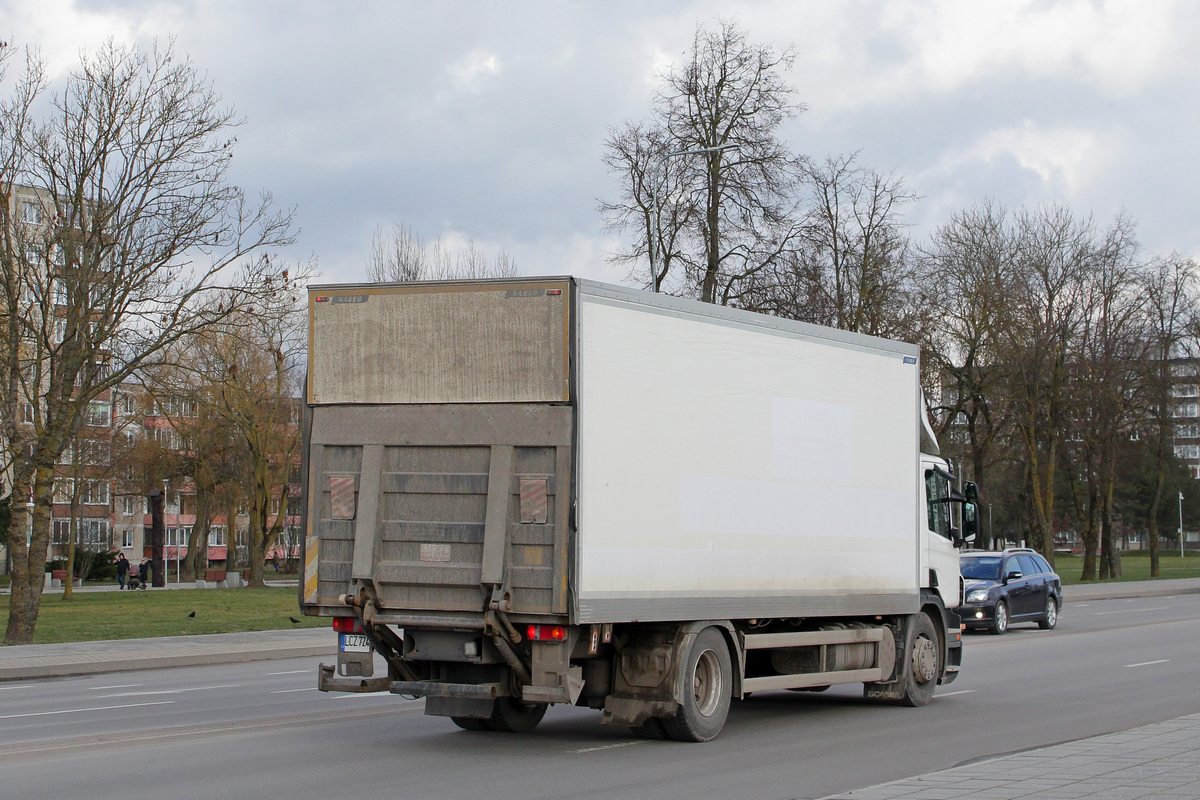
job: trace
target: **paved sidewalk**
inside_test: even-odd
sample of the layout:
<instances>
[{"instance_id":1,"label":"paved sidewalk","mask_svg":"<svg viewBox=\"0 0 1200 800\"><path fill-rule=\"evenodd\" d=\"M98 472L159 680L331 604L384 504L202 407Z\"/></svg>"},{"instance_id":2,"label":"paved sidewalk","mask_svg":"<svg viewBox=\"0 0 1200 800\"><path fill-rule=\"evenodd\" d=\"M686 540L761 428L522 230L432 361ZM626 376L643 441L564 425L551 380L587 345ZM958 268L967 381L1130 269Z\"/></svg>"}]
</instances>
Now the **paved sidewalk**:
<instances>
[{"instance_id":1,"label":"paved sidewalk","mask_svg":"<svg viewBox=\"0 0 1200 800\"><path fill-rule=\"evenodd\" d=\"M1140 581L1093 583L1080 584L1063 587L1065 603L1106 599L1120 599L1142 597L1152 597L1200 593L1200 578L1185 578L1181 579L1164 579L1149 581Z\"/></svg>"},{"instance_id":2,"label":"paved sidewalk","mask_svg":"<svg viewBox=\"0 0 1200 800\"><path fill-rule=\"evenodd\" d=\"M27 678L44 678L179 666L193 666L327 655L336 656L336 638L330 628L318 628L152 638L0 647L0 682Z\"/></svg>"},{"instance_id":3,"label":"paved sidewalk","mask_svg":"<svg viewBox=\"0 0 1200 800\"><path fill-rule=\"evenodd\" d=\"M831 796L823 800L946 800L962 798L1013 800L1020 798L1052 798L1056 800L1195 800L1200 797L1200 714L1134 729L1001 757L912 778Z\"/></svg>"}]
</instances>

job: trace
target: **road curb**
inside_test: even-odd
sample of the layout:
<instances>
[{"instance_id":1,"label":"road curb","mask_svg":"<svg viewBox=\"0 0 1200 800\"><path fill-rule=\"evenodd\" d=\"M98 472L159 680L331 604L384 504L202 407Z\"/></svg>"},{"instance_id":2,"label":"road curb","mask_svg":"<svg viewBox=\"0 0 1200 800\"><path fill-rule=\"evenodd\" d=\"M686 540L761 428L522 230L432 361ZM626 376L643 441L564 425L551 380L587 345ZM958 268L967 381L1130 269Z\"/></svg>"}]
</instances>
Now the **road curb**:
<instances>
[{"instance_id":1,"label":"road curb","mask_svg":"<svg viewBox=\"0 0 1200 800\"><path fill-rule=\"evenodd\" d=\"M168 654L133 656L117 660L109 659L49 664L33 663L0 666L0 682L28 679L68 677L171 667L204 666L309 657L336 655L330 645L318 646L306 645L275 648L271 650L234 652L229 651L191 654Z\"/></svg>"},{"instance_id":2,"label":"road curb","mask_svg":"<svg viewBox=\"0 0 1200 800\"><path fill-rule=\"evenodd\" d=\"M1200 579L1192 578L1153 581L1098 583L1077 584L1063 587L1065 601L1070 602L1112 599L1128 599L1146 597L1159 597L1186 594L1200 594Z\"/></svg>"}]
</instances>

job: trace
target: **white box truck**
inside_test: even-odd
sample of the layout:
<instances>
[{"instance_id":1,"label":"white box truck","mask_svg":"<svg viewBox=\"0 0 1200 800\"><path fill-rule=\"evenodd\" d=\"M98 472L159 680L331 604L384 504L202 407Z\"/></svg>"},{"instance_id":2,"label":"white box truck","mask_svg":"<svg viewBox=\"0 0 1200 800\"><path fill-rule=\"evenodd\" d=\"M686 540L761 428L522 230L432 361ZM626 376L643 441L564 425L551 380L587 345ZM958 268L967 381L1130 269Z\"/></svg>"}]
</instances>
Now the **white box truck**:
<instances>
[{"instance_id":1,"label":"white box truck","mask_svg":"<svg viewBox=\"0 0 1200 800\"><path fill-rule=\"evenodd\" d=\"M310 288L310 342L305 421L306 531L300 601L305 614L331 616L340 641L337 664L320 667L319 688L326 691L383 691L426 698L426 714L447 716L467 730L526 731L539 723L549 704L569 703L601 710L603 723L629 726L642 735L703 742L719 734L733 699L769 689L820 690L834 684L863 683L867 697L915 706L928 704L937 684L952 681L961 663L959 545L971 537L977 510L971 485L958 495L924 416L917 346L568 277L322 286ZM374 654L387 672L375 675Z\"/></svg>"}]
</instances>

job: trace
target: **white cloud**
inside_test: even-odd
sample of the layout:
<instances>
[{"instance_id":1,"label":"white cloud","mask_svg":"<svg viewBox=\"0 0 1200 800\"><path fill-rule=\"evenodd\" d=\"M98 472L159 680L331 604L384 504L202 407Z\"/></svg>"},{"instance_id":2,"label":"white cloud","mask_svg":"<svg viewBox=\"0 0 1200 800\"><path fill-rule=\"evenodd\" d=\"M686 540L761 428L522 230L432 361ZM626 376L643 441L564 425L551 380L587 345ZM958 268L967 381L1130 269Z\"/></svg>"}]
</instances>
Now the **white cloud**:
<instances>
[{"instance_id":1,"label":"white cloud","mask_svg":"<svg viewBox=\"0 0 1200 800\"><path fill-rule=\"evenodd\" d=\"M797 69L804 93L820 115L883 102L904 101L928 95L951 93L982 81L1070 81L1086 83L1108 96L1126 96L1150 85L1179 66L1179 55L1191 46L1187 27L1177 24L1184 12L1178 0L1149 3L1133 0L1073 0L990 3L921 1L858 5L855 12L831 13L827 7L807 21ZM827 81L809 76L837 76Z\"/></svg>"},{"instance_id":2,"label":"white cloud","mask_svg":"<svg viewBox=\"0 0 1200 800\"><path fill-rule=\"evenodd\" d=\"M139 40L164 39L182 26L180 8L170 3L156 2L132 6L87 7L73 0L8 0L0 11L0 30L13 32L11 44L18 47L35 46L46 61L48 78L56 78L78 65L80 51L92 51L109 39L129 43Z\"/></svg>"},{"instance_id":3,"label":"white cloud","mask_svg":"<svg viewBox=\"0 0 1200 800\"><path fill-rule=\"evenodd\" d=\"M1023 168L1036 174L1050 194L1074 198L1087 188L1091 176L1105 172L1110 165L1115 147L1114 137L1107 137L1094 130L1083 128L1059 128L1043 129L1028 121L1024 125L990 131L968 147L950 153L928 171L927 176L938 174L944 175L970 169L981 162L990 166L1001 159L1010 158Z\"/></svg>"},{"instance_id":4,"label":"white cloud","mask_svg":"<svg viewBox=\"0 0 1200 800\"><path fill-rule=\"evenodd\" d=\"M448 72L456 88L470 92L477 92L482 89L487 80L501 73L502 65L498 56L483 48L475 48L463 58L447 67Z\"/></svg>"}]
</instances>

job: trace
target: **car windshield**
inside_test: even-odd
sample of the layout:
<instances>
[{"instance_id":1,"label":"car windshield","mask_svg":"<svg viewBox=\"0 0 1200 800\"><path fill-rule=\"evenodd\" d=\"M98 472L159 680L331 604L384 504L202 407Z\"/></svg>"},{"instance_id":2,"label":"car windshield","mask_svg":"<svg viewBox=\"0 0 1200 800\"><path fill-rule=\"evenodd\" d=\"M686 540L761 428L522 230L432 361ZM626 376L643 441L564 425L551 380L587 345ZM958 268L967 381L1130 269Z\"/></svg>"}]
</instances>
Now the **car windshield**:
<instances>
[{"instance_id":1,"label":"car windshield","mask_svg":"<svg viewBox=\"0 0 1200 800\"><path fill-rule=\"evenodd\" d=\"M985 556L981 557L961 557L960 562L960 568L962 576L967 579L988 580L994 581L999 580L999 572L1002 559L1000 556Z\"/></svg>"}]
</instances>

